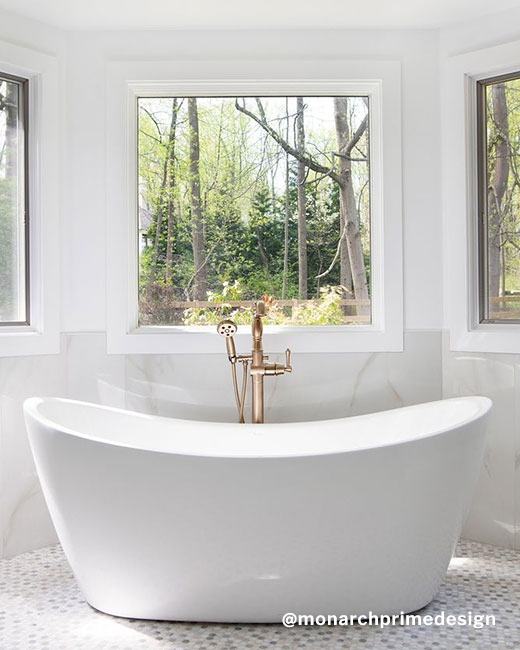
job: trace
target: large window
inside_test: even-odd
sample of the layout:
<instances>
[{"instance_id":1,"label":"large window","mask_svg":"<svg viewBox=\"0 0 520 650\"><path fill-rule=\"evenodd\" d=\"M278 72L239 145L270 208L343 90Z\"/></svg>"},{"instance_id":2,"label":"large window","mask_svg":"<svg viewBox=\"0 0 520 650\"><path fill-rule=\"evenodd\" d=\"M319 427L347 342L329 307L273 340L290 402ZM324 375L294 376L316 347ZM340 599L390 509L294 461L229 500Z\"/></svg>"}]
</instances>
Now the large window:
<instances>
[{"instance_id":1,"label":"large window","mask_svg":"<svg viewBox=\"0 0 520 650\"><path fill-rule=\"evenodd\" d=\"M520 72L481 80L477 84L478 171L479 199L479 265L480 285L479 318L482 323L520 322Z\"/></svg>"},{"instance_id":2,"label":"large window","mask_svg":"<svg viewBox=\"0 0 520 650\"><path fill-rule=\"evenodd\" d=\"M369 97L361 96L163 97L137 97L138 163L139 286L138 325L211 325L226 316L249 323L251 303L262 297L270 303L267 324L308 325L370 324L371 320L371 210Z\"/></svg>"},{"instance_id":3,"label":"large window","mask_svg":"<svg viewBox=\"0 0 520 650\"><path fill-rule=\"evenodd\" d=\"M0 73L0 325L14 325L29 323L28 258L28 244L27 157L27 80Z\"/></svg>"}]
</instances>

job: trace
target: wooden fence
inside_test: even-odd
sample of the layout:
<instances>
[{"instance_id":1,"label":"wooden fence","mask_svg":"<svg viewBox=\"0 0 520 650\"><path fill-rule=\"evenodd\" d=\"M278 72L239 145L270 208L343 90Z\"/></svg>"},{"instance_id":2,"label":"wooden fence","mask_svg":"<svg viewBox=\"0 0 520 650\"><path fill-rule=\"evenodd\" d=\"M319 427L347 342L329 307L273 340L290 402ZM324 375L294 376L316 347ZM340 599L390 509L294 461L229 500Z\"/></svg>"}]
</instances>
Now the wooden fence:
<instances>
[{"instance_id":1,"label":"wooden fence","mask_svg":"<svg viewBox=\"0 0 520 650\"><path fill-rule=\"evenodd\" d=\"M490 309L489 318L494 319L516 319L520 320L520 294L497 297L489 297L490 306L496 305L495 309ZM208 301L173 301L169 303L171 307L175 309L198 308L216 308L224 306L231 307L254 307L255 301L251 300L231 300L222 302ZM321 301L318 299L311 299L305 300L297 299L277 300L273 302L280 307L290 307L294 308L306 304L316 304ZM341 299L339 305L354 307L370 305L370 299ZM370 322L370 315L345 314L345 322L358 323L365 323Z\"/></svg>"},{"instance_id":2,"label":"wooden fence","mask_svg":"<svg viewBox=\"0 0 520 650\"><path fill-rule=\"evenodd\" d=\"M515 294L513 295L508 295L497 297L490 297L489 300L490 305L489 316L490 319L516 319L520 320L520 294Z\"/></svg>"}]
</instances>

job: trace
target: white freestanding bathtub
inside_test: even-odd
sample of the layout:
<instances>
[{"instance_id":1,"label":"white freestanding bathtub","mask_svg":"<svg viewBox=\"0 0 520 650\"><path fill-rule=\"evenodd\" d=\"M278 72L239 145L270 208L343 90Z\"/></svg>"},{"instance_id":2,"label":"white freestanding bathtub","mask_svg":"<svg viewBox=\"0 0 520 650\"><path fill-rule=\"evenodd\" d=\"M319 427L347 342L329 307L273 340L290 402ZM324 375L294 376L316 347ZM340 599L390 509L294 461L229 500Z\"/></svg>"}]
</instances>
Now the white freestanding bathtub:
<instances>
[{"instance_id":1,"label":"white freestanding bathtub","mask_svg":"<svg viewBox=\"0 0 520 650\"><path fill-rule=\"evenodd\" d=\"M169 419L62 399L28 399L24 406L31 445L43 491L64 551L87 601L101 611L124 617L194 621L277 622L287 611L299 614L389 614L418 610L435 597L455 547L483 457L485 416L492 403L485 397L468 397L430 403L352 418L289 424L245 425Z\"/></svg>"}]
</instances>

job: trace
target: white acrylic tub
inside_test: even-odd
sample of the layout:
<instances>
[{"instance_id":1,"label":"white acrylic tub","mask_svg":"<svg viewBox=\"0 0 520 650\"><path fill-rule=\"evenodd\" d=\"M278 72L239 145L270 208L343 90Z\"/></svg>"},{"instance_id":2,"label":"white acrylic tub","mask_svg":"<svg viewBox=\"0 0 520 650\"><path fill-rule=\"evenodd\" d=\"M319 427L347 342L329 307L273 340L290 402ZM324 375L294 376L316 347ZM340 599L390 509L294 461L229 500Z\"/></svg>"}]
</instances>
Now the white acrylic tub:
<instances>
[{"instance_id":1,"label":"white acrylic tub","mask_svg":"<svg viewBox=\"0 0 520 650\"><path fill-rule=\"evenodd\" d=\"M245 425L169 419L68 400L31 398L24 403L31 445L45 497L62 545L87 601L95 608L114 615L137 618L208 621L280 621L283 613L320 614L386 614L414 611L435 597L452 555L483 459L485 415L492 403L484 397L468 397L430 403L351 418L300 423Z\"/></svg>"}]
</instances>

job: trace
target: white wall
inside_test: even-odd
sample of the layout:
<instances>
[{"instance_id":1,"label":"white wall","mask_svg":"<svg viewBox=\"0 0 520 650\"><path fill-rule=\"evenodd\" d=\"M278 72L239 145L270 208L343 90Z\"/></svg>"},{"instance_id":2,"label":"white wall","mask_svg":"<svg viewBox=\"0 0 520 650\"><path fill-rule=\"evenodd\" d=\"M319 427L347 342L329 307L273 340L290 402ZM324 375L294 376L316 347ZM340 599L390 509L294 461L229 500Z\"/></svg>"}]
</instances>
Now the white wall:
<instances>
[{"instance_id":1,"label":"white wall","mask_svg":"<svg viewBox=\"0 0 520 650\"><path fill-rule=\"evenodd\" d=\"M0 38L11 43L22 46L32 48L43 53L65 56L66 34L62 31L36 21L27 19L15 14L4 11L0 11Z\"/></svg>"},{"instance_id":2,"label":"white wall","mask_svg":"<svg viewBox=\"0 0 520 650\"><path fill-rule=\"evenodd\" d=\"M489 425L485 461L471 510L465 528L466 536L487 543L520 549L520 354L496 354L472 352L455 352L450 350L449 337L446 332L443 347L443 397L477 394L490 396L494 403ZM441 31L439 42L439 59L441 70L449 62L450 57L488 47L520 39L520 10L516 9ZM449 119L450 100L441 77L441 90L446 109L444 115ZM452 279L446 272L444 279L443 295L447 298ZM449 310L445 309L446 318L445 327L449 328ZM447 256L448 246L445 240L443 248ZM450 151L445 149L443 156L450 157ZM448 269L446 256L442 268Z\"/></svg>"},{"instance_id":3,"label":"white wall","mask_svg":"<svg viewBox=\"0 0 520 650\"><path fill-rule=\"evenodd\" d=\"M64 238L68 245L63 252L63 295L62 314L64 332L105 330L105 297L103 292L105 273L105 219L111 216L105 214L104 155L105 135L104 63L116 59L244 59L281 58L303 59L339 58L400 60L402 65L404 215L405 329L436 329L441 327L441 276L438 262L441 252L439 173L439 117L438 104L437 37L434 32L271 32L237 32L72 33L68 36L67 68L67 158L64 187ZM425 242L423 246L416 246L417 241Z\"/></svg>"},{"instance_id":4,"label":"white wall","mask_svg":"<svg viewBox=\"0 0 520 650\"><path fill-rule=\"evenodd\" d=\"M355 414L437 399L441 396L441 329L442 318L440 188L440 136L438 91L438 34L433 31L327 31L95 33L62 33L16 17L0 15L0 37L57 53L62 64L64 106L62 188L62 349L60 355L0 359L0 511L1 553L11 555L55 541L54 532L46 512L26 438L21 406L24 398L33 395L62 395L170 415L180 408L172 405L179 394L200 390L208 401L216 401L219 387L227 382L229 370L225 356L107 356L105 344L105 295L106 221L111 216L105 212L105 62L118 59L228 59L291 58L296 60L338 58L399 60L402 68L404 284L405 294L405 348L403 353L320 355L295 355L293 375L271 382L268 397L275 411L278 403L289 401L300 406L304 415L342 415ZM193 382L194 368L208 383ZM232 392L226 390L227 408L232 408Z\"/></svg>"},{"instance_id":5,"label":"white wall","mask_svg":"<svg viewBox=\"0 0 520 650\"><path fill-rule=\"evenodd\" d=\"M441 59L447 56L459 54L516 40L520 37L520 8L517 8L494 14L465 23L441 30L439 37L439 48Z\"/></svg>"}]
</instances>

